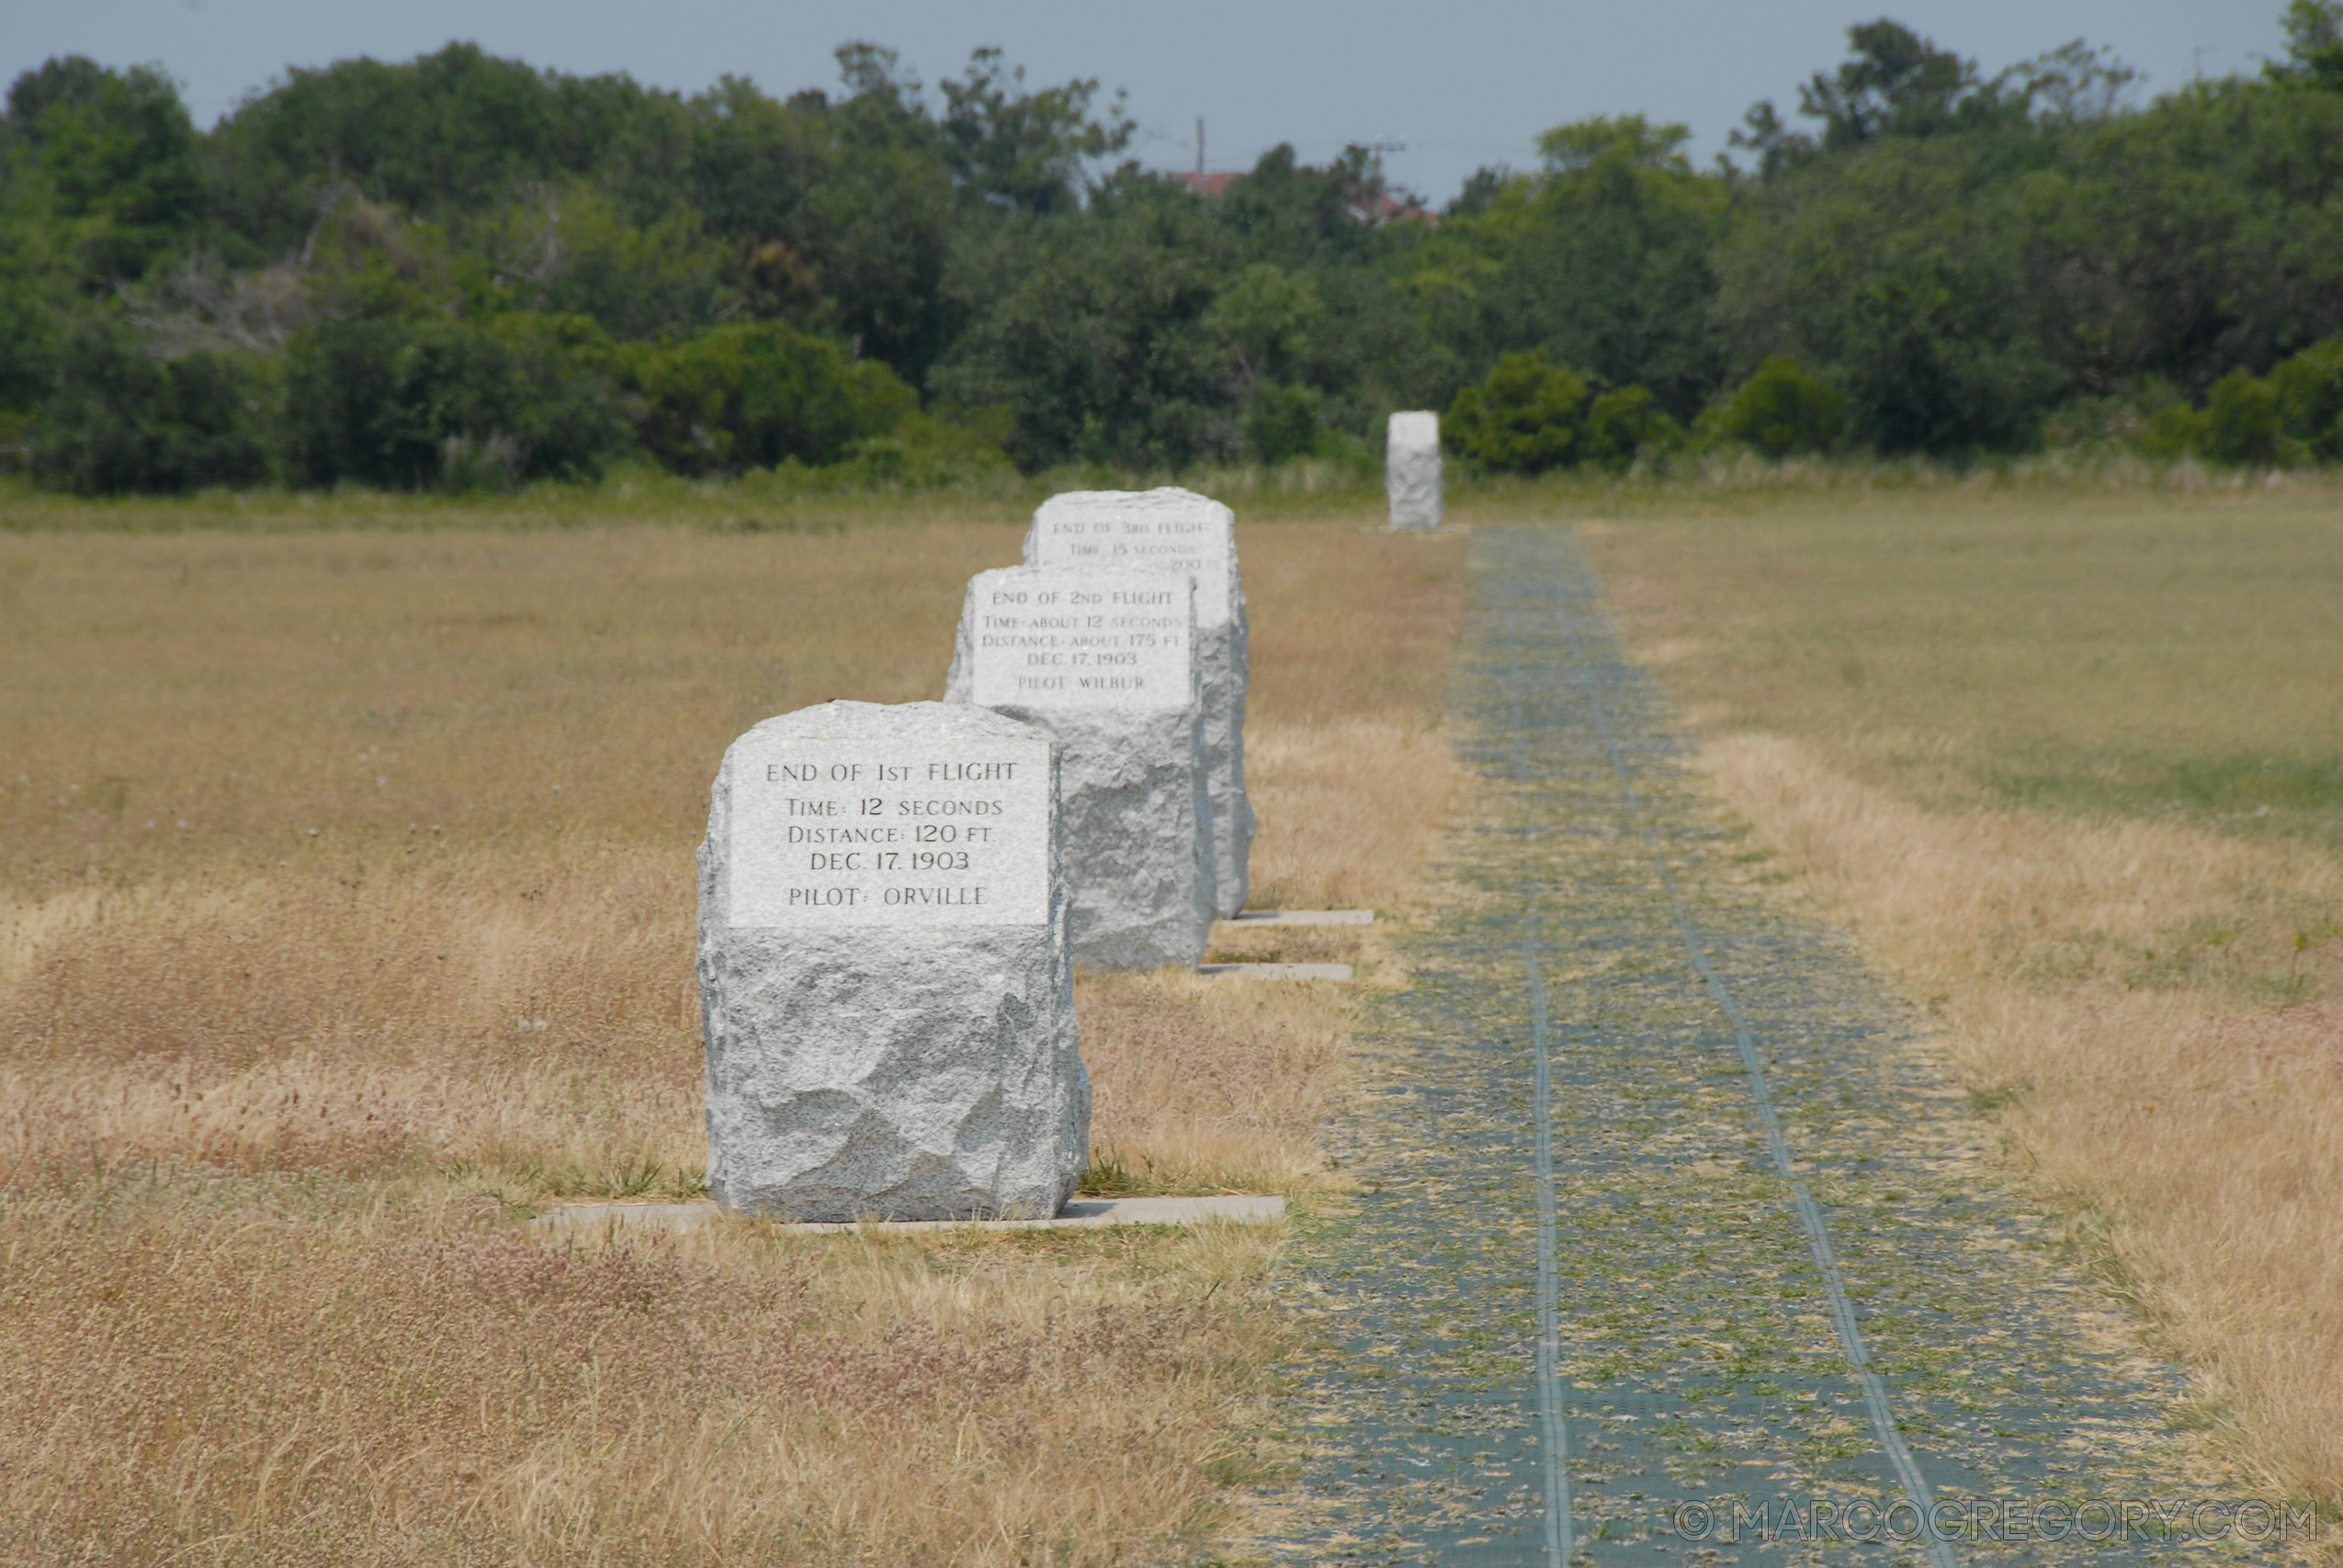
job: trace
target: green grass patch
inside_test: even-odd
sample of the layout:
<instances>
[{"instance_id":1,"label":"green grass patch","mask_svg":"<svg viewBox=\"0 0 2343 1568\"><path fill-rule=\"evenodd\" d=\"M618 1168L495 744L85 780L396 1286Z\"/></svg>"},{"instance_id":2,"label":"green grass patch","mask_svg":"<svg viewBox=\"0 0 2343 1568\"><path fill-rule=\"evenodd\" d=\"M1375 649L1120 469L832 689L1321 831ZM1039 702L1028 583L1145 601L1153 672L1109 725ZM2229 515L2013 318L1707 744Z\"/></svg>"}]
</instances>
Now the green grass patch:
<instances>
[{"instance_id":1,"label":"green grass patch","mask_svg":"<svg viewBox=\"0 0 2343 1568\"><path fill-rule=\"evenodd\" d=\"M1697 717L1805 740L1873 782L1935 804L2003 806L2190 823L2226 833L2343 843L2343 507L2328 490L2269 488L2196 493L2055 488L2005 479L1966 489L1874 491L1737 514L1624 511L1588 526L1628 629Z\"/></svg>"}]
</instances>

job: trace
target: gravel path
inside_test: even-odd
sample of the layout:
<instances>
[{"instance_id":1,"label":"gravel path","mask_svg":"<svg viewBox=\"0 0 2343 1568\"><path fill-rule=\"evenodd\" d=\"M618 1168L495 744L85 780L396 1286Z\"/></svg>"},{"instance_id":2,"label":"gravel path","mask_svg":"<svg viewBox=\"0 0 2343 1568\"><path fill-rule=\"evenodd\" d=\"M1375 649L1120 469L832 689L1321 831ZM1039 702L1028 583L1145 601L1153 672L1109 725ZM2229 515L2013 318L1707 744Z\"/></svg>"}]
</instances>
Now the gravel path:
<instances>
[{"instance_id":1,"label":"gravel path","mask_svg":"<svg viewBox=\"0 0 2343 1568\"><path fill-rule=\"evenodd\" d=\"M1300 1484L1264 1505L1263 1551L1281 1561L1458 1563L2134 1562L2281 1558L2251 1508L2184 1540L2168 1531L2173 1506L2228 1498L2169 1423L2179 1382L2132 1348L2125 1324L1980 1155L1988 1135L1930 1059L1918 1022L1835 936L1790 914L1685 776L1685 749L1658 687L1624 660L1590 568L1567 531L1525 527L1475 535L1471 631L1456 696L1459 746L1480 779L1478 820L1451 868L1466 896L1411 945L1412 988L1375 1006L1364 1089L1331 1140L1362 1185L1347 1213L1302 1225L1297 1309L1312 1315L1324 1351L1306 1371Z\"/></svg>"}]
</instances>

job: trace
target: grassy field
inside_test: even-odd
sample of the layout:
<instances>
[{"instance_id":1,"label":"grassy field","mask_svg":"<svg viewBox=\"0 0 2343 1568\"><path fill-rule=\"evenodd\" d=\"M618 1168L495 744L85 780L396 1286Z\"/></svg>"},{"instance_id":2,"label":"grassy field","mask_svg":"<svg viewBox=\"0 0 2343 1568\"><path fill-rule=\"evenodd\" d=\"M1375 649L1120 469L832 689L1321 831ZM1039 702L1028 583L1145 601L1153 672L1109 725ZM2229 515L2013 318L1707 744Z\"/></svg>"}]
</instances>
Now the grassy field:
<instances>
[{"instance_id":1,"label":"grassy field","mask_svg":"<svg viewBox=\"0 0 2343 1568\"><path fill-rule=\"evenodd\" d=\"M1789 874L1935 1014L1977 1104L1997 1113L2014 1149L2196 1377L2203 1415L2262 1478L2334 1506L2343 1500L2343 1028L2334 1004L2343 967L2343 499L2331 484L2213 494L1854 494L1799 505L1645 509L1579 520L1637 648L1685 703L1719 794Z\"/></svg>"},{"instance_id":2,"label":"grassy field","mask_svg":"<svg viewBox=\"0 0 2343 1568\"><path fill-rule=\"evenodd\" d=\"M559 1196L696 1191L703 1158L690 864L721 747L758 717L839 695L893 702L938 695L966 577L1016 558L1019 503L744 512L713 494L692 527L388 503L273 513L261 502L13 513L0 537L0 1555L22 1562L1128 1562L1184 1554L1224 1524L1224 1492L1277 1462L1254 1434L1284 1330L1264 1292L1274 1230L962 1238L793 1238L754 1227L573 1254L532 1240L525 1220ZM1426 859L1453 781L1437 712L1462 608L1460 538L1393 539L1351 519L1246 525L1239 536L1252 611L1256 902L1420 908ZM1169 975L1084 979L1077 1001L1097 1100L1095 1180L1117 1190L1330 1190L1314 1126L1341 1081L1351 1006L1326 987L1219 987ZM1264 956L1380 958L1370 934L1300 931L1226 937Z\"/></svg>"},{"instance_id":3,"label":"grassy field","mask_svg":"<svg viewBox=\"0 0 2343 1568\"><path fill-rule=\"evenodd\" d=\"M99 507L0 494L0 1555L30 1562L1140 1561L1187 1554L1229 1522L1226 1494L1280 1462L1254 1436L1287 1331L1267 1290L1274 1232L823 1241L741 1229L571 1255L532 1241L525 1219L560 1196L695 1192L702 1161L689 864L721 746L759 716L837 695L898 701L937 694L965 577L1012 558L1029 495L868 499L624 485L483 502L248 497ZM2202 1414L2273 1483L2337 1502L2343 1483L2343 1052L2330 997L2343 978L2343 557L2334 486L1878 470L1460 489L1459 521L1577 523L1640 650L1683 699L1719 795L1776 865L1932 1011L1978 1103L2201 1382ZM1428 906L1427 867L1455 780L1437 719L1462 607L1462 538L1392 539L1354 496L1262 480L1240 535L1254 623L1255 904ZM1084 979L1078 998L1098 1103L1093 1186L1111 1190L1332 1190L1313 1130L1341 1089L1353 1005L1327 988L1228 988L1170 975ZM1223 953L1360 961L1369 986L1397 977L1369 932L1220 928Z\"/></svg>"}]
</instances>

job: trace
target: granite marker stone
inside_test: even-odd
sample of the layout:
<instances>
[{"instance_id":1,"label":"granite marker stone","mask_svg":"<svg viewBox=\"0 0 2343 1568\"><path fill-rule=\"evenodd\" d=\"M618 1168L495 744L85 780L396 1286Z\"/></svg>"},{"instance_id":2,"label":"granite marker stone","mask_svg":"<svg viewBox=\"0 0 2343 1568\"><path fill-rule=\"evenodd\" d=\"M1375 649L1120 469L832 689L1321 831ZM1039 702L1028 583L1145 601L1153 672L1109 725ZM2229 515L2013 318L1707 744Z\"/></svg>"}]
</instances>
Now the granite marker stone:
<instances>
[{"instance_id":1,"label":"granite marker stone","mask_svg":"<svg viewBox=\"0 0 2343 1568\"><path fill-rule=\"evenodd\" d=\"M1438 414L1431 412L1416 411L1391 413L1387 423L1387 476L1390 526L1395 530L1412 531L1436 529L1442 519L1443 480Z\"/></svg>"},{"instance_id":2,"label":"granite marker stone","mask_svg":"<svg viewBox=\"0 0 2343 1568\"><path fill-rule=\"evenodd\" d=\"M697 971L703 1003L710 1190L725 1210L809 1221L1050 1216L1070 1197L1087 1162L1091 1089L1077 1050L1067 899L1057 813L1057 746L1045 731L978 706L835 702L762 722L728 748L712 789L707 835L700 849Z\"/></svg>"},{"instance_id":3,"label":"granite marker stone","mask_svg":"<svg viewBox=\"0 0 2343 1568\"><path fill-rule=\"evenodd\" d=\"M969 583L945 700L981 705L1047 729L1060 745L1059 803L1075 958L1104 969L1149 969L1167 964L1194 965L1205 952L1214 908L1211 814L1195 651L1194 581L1186 572L1129 567L1012 567L980 573Z\"/></svg>"},{"instance_id":4,"label":"granite marker stone","mask_svg":"<svg viewBox=\"0 0 2343 1568\"><path fill-rule=\"evenodd\" d=\"M1226 505L1183 489L1163 488L1142 492L1085 491L1056 495L1037 509L1024 548L1028 566L1103 565L1142 566L1194 575L1198 656L1211 807L1216 911L1226 919L1242 908L1249 891L1249 859L1255 821L1245 791L1243 733L1248 674L1246 610L1233 537L1233 514Z\"/></svg>"}]
</instances>

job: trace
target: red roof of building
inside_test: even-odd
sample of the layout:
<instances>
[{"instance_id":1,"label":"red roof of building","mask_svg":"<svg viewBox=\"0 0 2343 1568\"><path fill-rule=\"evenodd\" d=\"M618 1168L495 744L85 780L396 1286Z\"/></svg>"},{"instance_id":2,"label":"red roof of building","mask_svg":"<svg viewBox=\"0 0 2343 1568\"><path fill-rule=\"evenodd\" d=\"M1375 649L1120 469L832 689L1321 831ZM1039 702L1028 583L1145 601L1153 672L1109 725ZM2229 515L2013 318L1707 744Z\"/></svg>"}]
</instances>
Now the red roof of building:
<instances>
[{"instance_id":1,"label":"red roof of building","mask_svg":"<svg viewBox=\"0 0 2343 1568\"><path fill-rule=\"evenodd\" d=\"M1202 195L1207 198L1217 198L1225 195L1231 183L1244 176L1244 170L1206 171L1203 176ZM1180 172L1177 176L1180 182L1193 190L1197 187L1198 176L1194 170Z\"/></svg>"}]
</instances>

